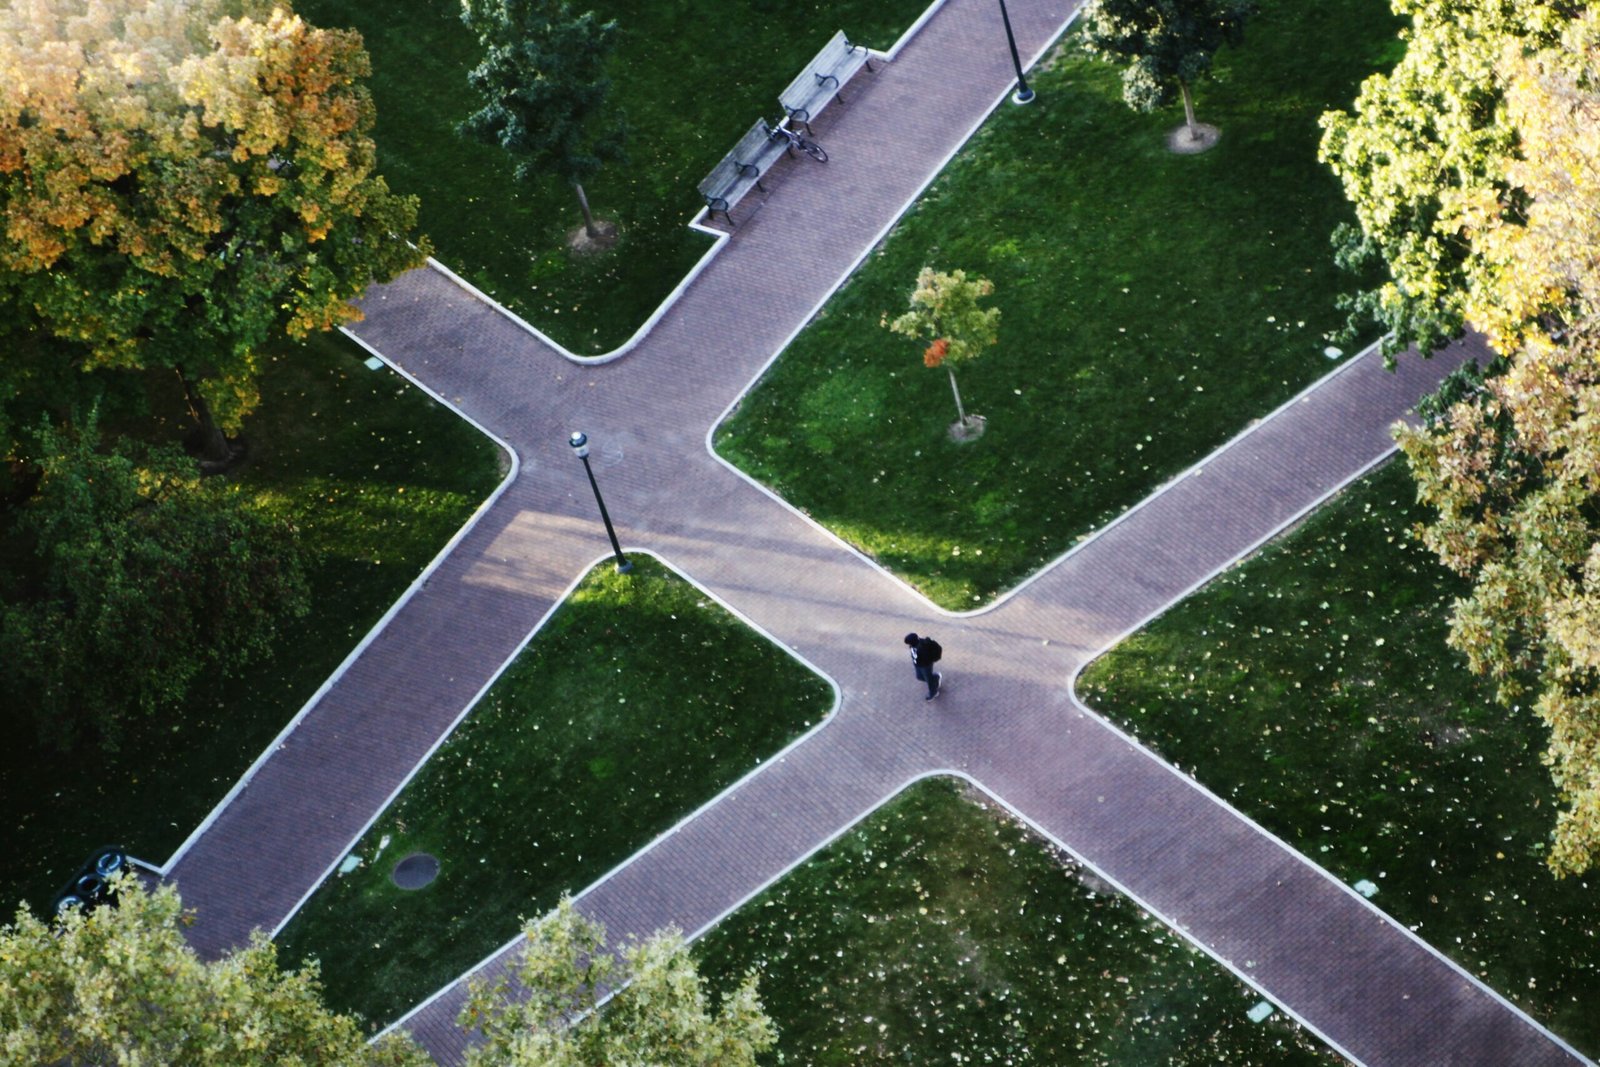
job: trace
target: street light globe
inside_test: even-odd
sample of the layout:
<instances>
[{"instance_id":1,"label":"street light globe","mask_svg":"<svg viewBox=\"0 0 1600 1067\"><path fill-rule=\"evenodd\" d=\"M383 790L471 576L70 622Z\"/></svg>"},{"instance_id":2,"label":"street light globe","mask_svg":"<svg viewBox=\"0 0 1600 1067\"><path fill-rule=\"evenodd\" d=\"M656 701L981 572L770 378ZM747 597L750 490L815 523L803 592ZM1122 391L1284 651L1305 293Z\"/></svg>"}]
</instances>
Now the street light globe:
<instances>
[{"instance_id":1,"label":"street light globe","mask_svg":"<svg viewBox=\"0 0 1600 1067\"><path fill-rule=\"evenodd\" d=\"M584 433L575 431L570 435L569 444L574 450L577 457L583 459L589 455L588 440Z\"/></svg>"}]
</instances>

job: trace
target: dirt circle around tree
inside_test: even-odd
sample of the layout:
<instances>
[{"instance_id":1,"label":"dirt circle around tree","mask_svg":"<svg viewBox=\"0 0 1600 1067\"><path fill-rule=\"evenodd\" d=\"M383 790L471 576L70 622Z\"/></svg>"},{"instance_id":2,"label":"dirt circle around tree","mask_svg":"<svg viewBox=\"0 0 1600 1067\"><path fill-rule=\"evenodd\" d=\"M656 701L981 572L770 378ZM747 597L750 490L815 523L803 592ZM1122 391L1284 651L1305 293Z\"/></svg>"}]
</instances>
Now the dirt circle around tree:
<instances>
[{"instance_id":1,"label":"dirt circle around tree","mask_svg":"<svg viewBox=\"0 0 1600 1067\"><path fill-rule=\"evenodd\" d=\"M405 890L417 890L425 887L437 877L440 867L439 860L434 856L426 853L418 852L402 858L395 866L391 874L391 880L399 888Z\"/></svg>"},{"instance_id":2,"label":"dirt circle around tree","mask_svg":"<svg viewBox=\"0 0 1600 1067\"><path fill-rule=\"evenodd\" d=\"M599 255L610 251L617 244L619 237L618 227L614 223L603 220L596 220L597 235L591 235L585 226L579 226L568 234L566 242L568 250L576 256L583 257Z\"/></svg>"},{"instance_id":3,"label":"dirt circle around tree","mask_svg":"<svg viewBox=\"0 0 1600 1067\"><path fill-rule=\"evenodd\" d=\"M1168 132L1166 140L1168 150L1177 154L1198 154L1207 151L1216 145L1220 137L1220 130L1215 126L1204 123L1196 123L1192 134L1188 124L1181 125Z\"/></svg>"},{"instance_id":4,"label":"dirt circle around tree","mask_svg":"<svg viewBox=\"0 0 1600 1067\"><path fill-rule=\"evenodd\" d=\"M986 429L986 417L978 413L967 416L965 424L960 419L950 425L947 432L950 439L956 443L965 443L975 440L983 435Z\"/></svg>"}]
</instances>

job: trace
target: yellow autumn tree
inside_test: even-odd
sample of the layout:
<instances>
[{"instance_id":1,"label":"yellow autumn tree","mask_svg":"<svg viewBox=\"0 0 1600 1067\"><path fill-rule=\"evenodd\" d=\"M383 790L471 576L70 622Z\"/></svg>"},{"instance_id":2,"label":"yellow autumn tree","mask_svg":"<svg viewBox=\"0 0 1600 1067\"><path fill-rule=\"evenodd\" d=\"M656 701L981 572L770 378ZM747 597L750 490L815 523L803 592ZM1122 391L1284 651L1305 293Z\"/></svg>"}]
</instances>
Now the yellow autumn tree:
<instances>
[{"instance_id":1,"label":"yellow autumn tree","mask_svg":"<svg viewBox=\"0 0 1600 1067\"><path fill-rule=\"evenodd\" d=\"M1389 0L1394 13L1410 20L1400 34L1405 53L1390 71L1368 76L1350 110L1325 112L1319 156L1341 180L1360 225L1339 227L1334 234L1338 262L1359 271L1381 267L1384 280L1373 288L1352 294L1343 301L1355 332L1376 321L1387 330L1383 351L1391 356L1413 343L1425 353L1436 350L1461 334L1465 312L1463 302L1478 251L1462 234L1453 202L1457 197L1498 196L1509 189L1504 169L1515 153L1516 133L1504 117L1503 83L1494 70L1507 46L1534 50L1552 45L1585 0Z\"/></svg>"},{"instance_id":2,"label":"yellow autumn tree","mask_svg":"<svg viewBox=\"0 0 1600 1067\"><path fill-rule=\"evenodd\" d=\"M256 350L275 333L300 337L359 317L348 301L370 285L419 263L427 250L407 244L417 213L414 199L393 195L375 169L374 108L364 83L370 64L356 33L313 28L283 4L247 0L13 0L0 14L0 298L21 323L72 343L84 366L175 370L205 435L206 459L225 459L224 432L234 432L256 401Z\"/></svg>"},{"instance_id":3,"label":"yellow autumn tree","mask_svg":"<svg viewBox=\"0 0 1600 1067\"><path fill-rule=\"evenodd\" d=\"M1399 434L1424 502L1436 508L1437 518L1421 530L1424 540L1449 567L1475 581L1472 592L1455 606L1450 639L1476 671L1496 680L1500 699L1511 704L1534 692L1533 707L1551 730L1546 760L1563 801L1547 862L1558 875L1588 871L1600 857L1600 467L1600 190L1600 12L1592 9L1569 23L1558 46L1531 53L1508 47L1493 70L1504 93L1504 116L1519 148L1506 162L1503 190L1463 189L1443 201L1445 224L1471 243L1461 300L1468 321L1487 334L1501 357L1486 374L1457 375L1422 427Z\"/></svg>"}]
</instances>

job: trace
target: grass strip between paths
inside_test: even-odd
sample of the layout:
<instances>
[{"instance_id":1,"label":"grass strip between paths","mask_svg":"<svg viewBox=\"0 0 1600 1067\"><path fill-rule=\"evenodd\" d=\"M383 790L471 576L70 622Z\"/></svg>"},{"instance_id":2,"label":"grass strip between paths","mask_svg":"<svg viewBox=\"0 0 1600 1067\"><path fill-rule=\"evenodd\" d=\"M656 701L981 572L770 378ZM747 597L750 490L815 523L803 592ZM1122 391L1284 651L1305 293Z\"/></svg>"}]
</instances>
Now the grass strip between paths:
<instances>
[{"instance_id":1,"label":"grass strip between paths","mask_svg":"<svg viewBox=\"0 0 1600 1067\"><path fill-rule=\"evenodd\" d=\"M710 931L695 947L704 971L725 988L751 966L761 973L761 996L781 1031L775 1062L821 1065L973 1063L986 1064L1290 1065L1338 1062L1314 1039L1280 1013L1258 1025L1245 1015L1261 999L1226 970L1032 834L1009 814L975 805L961 783L939 779L917 784Z\"/></svg>"},{"instance_id":2,"label":"grass strip between paths","mask_svg":"<svg viewBox=\"0 0 1600 1067\"><path fill-rule=\"evenodd\" d=\"M973 608L1016 583L1330 369L1327 336L1343 323L1334 295L1349 283L1333 266L1328 234L1350 214L1336 180L1316 161L1317 115L1352 99L1361 78L1396 58L1396 24L1382 0L1330 0L1319 5L1266 0L1243 45L1218 56L1218 79L1199 88L1199 118L1222 128L1221 143L1203 155L1173 155L1164 140L1182 112L1136 115L1122 102L1119 70L1082 57L1073 31L1035 77L1035 103L998 109L890 236L786 351L717 435L718 451L949 609ZM986 436L957 444L946 433L957 415L945 372L923 367L921 347L882 328L903 310L920 266L990 277L1001 314L998 346L956 371L966 410L987 416Z\"/></svg>"},{"instance_id":3,"label":"grass strip between paths","mask_svg":"<svg viewBox=\"0 0 1600 1067\"><path fill-rule=\"evenodd\" d=\"M927 6L928 0L743 0L601 0L592 7L601 18L618 20L622 36L612 67L612 101L628 121L628 166L608 165L586 187L597 215L620 226L619 243L607 254L587 256L567 251L566 237L582 223L571 188L556 179L518 185L506 152L458 137L454 127L481 104L465 79L482 57L453 0L298 0L295 8L318 26L358 28L372 57L381 171L395 190L421 197L420 229L433 239L439 260L576 354L605 353L629 339L711 245L711 238L686 228L704 203L695 187L759 116L779 116L777 96L837 29L874 48L888 48Z\"/></svg>"},{"instance_id":4,"label":"grass strip between paths","mask_svg":"<svg viewBox=\"0 0 1600 1067\"><path fill-rule=\"evenodd\" d=\"M0 749L0 807L6 821L7 861L0 873L0 896L8 910L24 898L39 912L93 848L116 842L152 863L165 860L487 497L502 477L500 450L471 425L387 368L372 371L361 364L367 353L336 333L263 354L262 404L244 427L251 458L232 478L263 509L286 516L298 527L307 550L312 612L280 635L276 654L231 681L196 685L189 703L160 721L130 722L121 751L110 755L92 747L61 753L35 743L31 721L22 714ZM180 439L189 422L186 413L173 408L148 425L123 429L165 442ZM159 392L176 400L176 389Z\"/></svg>"},{"instance_id":5,"label":"grass strip between paths","mask_svg":"<svg viewBox=\"0 0 1600 1067\"><path fill-rule=\"evenodd\" d=\"M1090 666L1078 683L1082 698L1348 884L1367 878L1379 887L1373 902L1591 1057L1600 1051L1600 877L1554 879L1542 862L1557 798L1542 760L1544 729L1530 709L1504 710L1444 642L1449 604L1468 590L1407 533L1424 516L1403 463L1396 462L1356 484L1296 530L1158 619Z\"/></svg>"},{"instance_id":6,"label":"grass strip between paths","mask_svg":"<svg viewBox=\"0 0 1600 1067\"><path fill-rule=\"evenodd\" d=\"M522 919L544 913L565 890L577 893L825 716L834 700L828 683L651 557L635 554L633 574L619 576L608 563L592 570L356 847L366 865L325 883L279 937L286 962L320 957L329 1003L379 1023L393 1019L516 935ZM439 878L421 890L401 891L390 879L397 861L418 850L439 859Z\"/></svg>"}]
</instances>

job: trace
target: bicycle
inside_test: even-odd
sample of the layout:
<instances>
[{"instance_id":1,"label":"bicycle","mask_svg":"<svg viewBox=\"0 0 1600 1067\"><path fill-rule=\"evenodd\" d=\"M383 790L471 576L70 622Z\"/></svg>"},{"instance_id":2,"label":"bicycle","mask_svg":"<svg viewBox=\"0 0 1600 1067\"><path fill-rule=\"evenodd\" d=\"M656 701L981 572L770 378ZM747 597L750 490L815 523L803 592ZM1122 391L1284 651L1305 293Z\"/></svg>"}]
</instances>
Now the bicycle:
<instances>
[{"instance_id":1,"label":"bicycle","mask_svg":"<svg viewBox=\"0 0 1600 1067\"><path fill-rule=\"evenodd\" d=\"M799 133L780 124L771 128L770 141L784 140L787 142L786 149L798 149L818 162L824 163L828 162L828 155L821 145Z\"/></svg>"}]
</instances>

